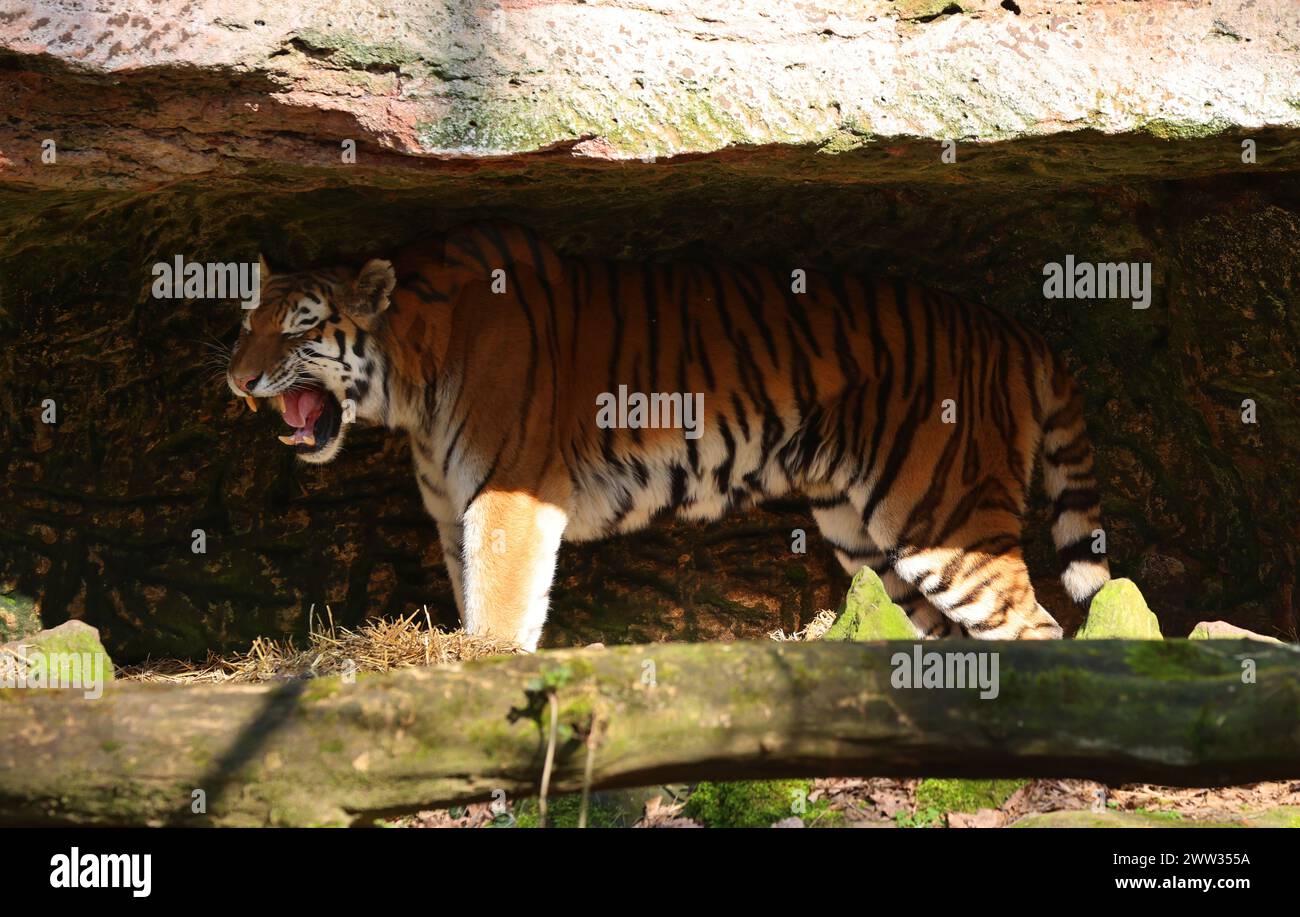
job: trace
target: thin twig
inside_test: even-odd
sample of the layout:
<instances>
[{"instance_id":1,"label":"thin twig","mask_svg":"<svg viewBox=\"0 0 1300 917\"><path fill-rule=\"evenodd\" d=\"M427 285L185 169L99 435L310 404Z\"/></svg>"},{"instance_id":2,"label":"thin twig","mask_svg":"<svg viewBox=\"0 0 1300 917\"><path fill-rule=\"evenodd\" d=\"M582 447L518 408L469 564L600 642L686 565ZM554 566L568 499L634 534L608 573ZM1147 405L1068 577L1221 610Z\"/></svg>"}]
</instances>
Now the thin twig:
<instances>
[{"instance_id":1,"label":"thin twig","mask_svg":"<svg viewBox=\"0 0 1300 917\"><path fill-rule=\"evenodd\" d=\"M558 698L553 688L548 694L548 701L551 715L551 719L547 750L543 770L539 796L539 827L546 828L547 798L558 734Z\"/></svg>"},{"instance_id":2,"label":"thin twig","mask_svg":"<svg viewBox=\"0 0 1300 917\"><path fill-rule=\"evenodd\" d=\"M578 828L586 828L588 816L595 750L597 742L597 734L600 722L597 718L593 717L591 729L587 738L587 751L585 764L581 800L578 821Z\"/></svg>"}]
</instances>

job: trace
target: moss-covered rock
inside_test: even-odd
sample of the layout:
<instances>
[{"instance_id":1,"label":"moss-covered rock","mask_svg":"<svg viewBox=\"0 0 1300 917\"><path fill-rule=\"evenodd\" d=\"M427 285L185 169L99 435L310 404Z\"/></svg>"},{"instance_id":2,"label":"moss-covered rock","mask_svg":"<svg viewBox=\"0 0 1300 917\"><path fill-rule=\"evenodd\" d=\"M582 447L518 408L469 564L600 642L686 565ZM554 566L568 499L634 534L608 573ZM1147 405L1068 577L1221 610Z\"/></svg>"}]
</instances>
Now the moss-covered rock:
<instances>
[{"instance_id":1,"label":"moss-covered rock","mask_svg":"<svg viewBox=\"0 0 1300 917\"><path fill-rule=\"evenodd\" d=\"M78 676L85 680L92 674L96 677L102 677L103 684L114 680L114 669L111 659L101 643L97 629L78 620L71 620L59 625L0 645L0 649L30 660L41 655L47 660L46 671L52 671L56 666L67 672L83 673ZM78 661L72 667L65 666L58 660L74 658Z\"/></svg>"},{"instance_id":2,"label":"moss-covered rock","mask_svg":"<svg viewBox=\"0 0 1300 917\"><path fill-rule=\"evenodd\" d=\"M1075 636L1080 639L1162 639L1159 623L1156 617L1149 609L1138 587L1130 580L1121 578L1110 581L1094 597L1090 605L1087 618Z\"/></svg>"},{"instance_id":3,"label":"moss-covered rock","mask_svg":"<svg viewBox=\"0 0 1300 917\"><path fill-rule=\"evenodd\" d=\"M1269 810L1249 815L1245 819L1250 827L1294 828L1300 828L1300 806L1280 806Z\"/></svg>"},{"instance_id":4,"label":"moss-covered rock","mask_svg":"<svg viewBox=\"0 0 1300 917\"><path fill-rule=\"evenodd\" d=\"M1060 811L1026 816L1013 823L1010 828L1209 828L1300 827L1300 807L1283 806L1260 813L1222 818L1202 820L1185 817L1178 812L1094 810Z\"/></svg>"},{"instance_id":5,"label":"moss-covered rock","mask_svg":"<svg viewBox=\"0 0 1300 917\"><path fill-rule=\"evenodd\" d=\"M870 567L863 567L854 577L835 621L821 639L832 641L912 640L917 638L917 632L904 611L891 601L879 576Z\"/></svg>"}]
</instances>

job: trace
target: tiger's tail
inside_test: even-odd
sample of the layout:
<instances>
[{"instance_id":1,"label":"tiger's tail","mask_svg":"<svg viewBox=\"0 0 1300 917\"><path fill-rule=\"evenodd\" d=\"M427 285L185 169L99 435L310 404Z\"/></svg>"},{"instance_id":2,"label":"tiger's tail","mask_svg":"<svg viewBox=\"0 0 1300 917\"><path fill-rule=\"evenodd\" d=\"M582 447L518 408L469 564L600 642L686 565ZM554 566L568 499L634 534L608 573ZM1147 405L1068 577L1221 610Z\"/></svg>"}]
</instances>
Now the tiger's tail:
<instances>
[{"instance_id":1,"label":"tiger's tail","mask_svg":"<svg viewBox=\"0 0 1300 917\"><path fill-rule=\"evenodd\" d=\"M1082 398L1078 387L1060 359L1052 354L1041 379L1040 390L1044 418L1042 426L1043 439L1041 451L1046 492L1052 501L1052 536L1061 565L1061 579L1066 590L1075 603L1086 604L1110 579L1097 483L1094 473L1094 451L1085 426Z\"/></svg>"}]
</instances>

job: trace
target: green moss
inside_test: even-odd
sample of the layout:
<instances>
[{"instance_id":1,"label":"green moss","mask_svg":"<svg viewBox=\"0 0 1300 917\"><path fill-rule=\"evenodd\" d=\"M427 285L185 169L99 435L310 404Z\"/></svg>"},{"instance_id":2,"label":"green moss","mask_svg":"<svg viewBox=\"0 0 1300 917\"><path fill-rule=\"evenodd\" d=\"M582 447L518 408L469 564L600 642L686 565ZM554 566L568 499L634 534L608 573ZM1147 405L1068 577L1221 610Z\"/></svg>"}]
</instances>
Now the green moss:
<instances>
[{"instance_id":1,"label":"green moss","mask_svg":"<svg viewBox=\"0 0 1300 917\"><path fill-rule=\"evenodd\" d=\"M1134 811L1088 810L1051 812L1025 816L1010 826L1016 828L1238 828L1259 827L1300 827L1300 807L1280 807L1264 813L1213 820L1199 820L1182 816L1175 812L1138 810Z\"/></svg>"},{"instance_id":2,"label":"green moss","mask_svg":"<svg viewBox=\"0 0 1300 917\"><path fill-rule=\"evenodd\" d=\"M1145 808L1139 807L1135 812L1153 820L1180 821L1184 819L1183 814L1175 811L1153 810L1149 810Z\"/></svg>"},{"instance_id":3,"label":"green moss","mask_svg":"<svg viewBox=\"0 0 1300 917\"><path fill-rule=\"evenodd\" d=\"M875 141L876 137L870 130L859 124L856 118L851 117L845 119L838 127L818 143L817 152L822 154L837 155L862 149Z\"/></svg>"},{"instance_id":4,"label":"green moss","mask_svg":"<svg viewBox=\"0 0 1300 917\"><path fill-rule=\"evenodd\" d=\"M1281 806L1262 813L1255 814L1248 817L1247 822L1253 826L1280 828L1300 828L1300 806Z\"/></svg>"},{"instance_id":5,"label":"green moss","mask_svg":"<svg viewBox=\"0 0 1300 917\"><path fill-rule=\"evenodd\" d=\"M842 816L831 812L825 799L809 804L807 798L812 788L811 780L776 780L770 781L704 782L695 786L682 814L708 827L768 827L783 819L798 816L806 824L823 823L830 825L842 823Z\"/></svg>"},{"instance_id":6,"label":"green moss","mask_svg":"<svg viewBox=\"0 0 1300 917\"><path fill-rule=\"evenodd\" d=\"M921 781L916 790L916 806L918 811L932 809L941 812L974 812L984 808L994 809L1000 807L1018 789L1029 781L1022 779L986 780L960 779L926 779Z\"/></svg>"},{"instance_id":7,"label":"green moss","mask_svg":"<svg viewBox=\"0 0 1300 917\"><path fill-rule=\"evenodd\" d=\"M630 827L639 818L639 814L627 811L613 794L593 793L589 805L587 825L594 828ZM547 808L547 827L566 828L578 828L581 805L581 793L548 797ZM522 801L514 810L513 826L521 828L539 828L541 813L536 798Z\"/></svg>"},{"instance_id":8,"label":"green moss","mask_svg":"<svg viewBox=\"0 0 1300 917\"><path fill-rule=\"evenodd\" d=\"M1166 641L1134 644L1127 651L1126 660L1134 673L1141 676L1170 680L1218 675L1239 674L1241 670L1237 661L1212 650L1200 642L1192 642L1184 640Z\"/></svg>"},{"instance_id":9,"label":"green moss","mask_svg":"<svg viewBox=\"0 0 1300 917\"><path fill-rule=\"evenodd\" d=\"M42 626L37 604L32 598L18 593L0 594L0 643L16 640L40 631Z\"/></svg>"},{"instance_id":10,"label":"green moss","mask_svg":"<svg viewBox=\"0 0 1300 917\"><path fill-rule=\"evenodd\" d=\"M515 746L518 740L515 726L504 718L499 721L486 720L474 722L467 727L467 735L477 745L492 755L505 752ZM435 753L439 750L435 743L428 746L428 752Z\"/></svg>"},{"instance_id":11,"label":"green moss","mask_svg":"<svg viewBox=\"0 0 1300 917\"><path fill-rule=\"evenodd\" d=\"M334 696L341 690L342 682L340 677L319 677L312 680L302 692L302 702L318 702Z\"/></svg>"},{"instance_id":12,"label":"green moss","mask_svg":"<svg viewBox=\"0 0 1300 917\"><path fill-rule=\"evenodd\" d=\"M490 100L461 100L455 102L452 111L437 121L416 123L416 134L426 151L469 151L510 153L543 148L572 135L572 115L567 113L549 115L540 106L520 107Z\"/></svg>"},{"instance_id":13,"label":"green moss","mask_svg":"<svg viewBox=\"0 0 1300 917\"><path fill-rule=\"evenodd\" d=\"M923 809L919 809L914 813L900 811L895 814L894 819L899 828L930 828L944 826L944 811L933 807L928 807Z\"/></svg>"},{"instance_id":14,"label":"green moss","mask_svg":"<svg viewBox=\"0 0 1300 917\"><path fill-rule=\"evenodd\" d=\"M1233 125L1221 118L1215 117L1205 122L1177 121L1166 119L1151 119L1141 122L1138 129L1164 140L1187 140L1215 136L1233 129Z\"/></svg>"},{"instance_id":15,"label":"green moss","mask_svg":"<svg viewBox=\"0 0 1300 917\"><path fill-rule=\"evenodd\" d=\"M749 126L732 115L706 91L689 89L681 93L652 97L610 99L582 111L534 99L526 103L489 96L453 96L451 108L442 118L416 123L416 134L426 151L463 151L509 153L533 151L583 135L599 136L606 145L624 156L651 157L670 156L684 149L716 149L753 140ZM785 129L769 129L780 139L799 140L804 134L796 123Z\"/></svg>"},{"instance_id":16,"label":"green moss","mask_svg":"<svg viewBox=\"0 0 1300 917\"><path fill-rule=\"evenodd\" d=\"M418 62L421 56L415 51L397 42L373 42L346 31L327 31L309 28L298 32L294 40L299 47L310 53L327 56L336 63L351 69L379 71L398 70L403 66Z\"/></svg>"}]
</instances>

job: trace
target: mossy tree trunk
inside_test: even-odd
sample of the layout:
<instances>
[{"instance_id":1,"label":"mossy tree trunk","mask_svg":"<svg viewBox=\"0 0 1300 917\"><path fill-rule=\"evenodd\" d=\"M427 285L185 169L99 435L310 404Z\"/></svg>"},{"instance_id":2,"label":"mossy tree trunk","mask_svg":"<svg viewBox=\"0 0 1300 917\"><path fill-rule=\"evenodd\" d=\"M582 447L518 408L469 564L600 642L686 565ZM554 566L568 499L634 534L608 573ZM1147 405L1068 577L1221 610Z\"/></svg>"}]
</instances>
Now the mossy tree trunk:
<instances>
[{"instance_id":1,"label":"mossy tree trunk","mask_svg":"<svg viewBox=\"0 0 1300 917\"><path fill-rule=\"evenodd\" d=\"M678 644L544 653L396 673L247 687L113 686L96 702L66 692L0 691L0 820L15 823L286 825L346 824L456 802L537 794L554 698L559 724L551 793L581 790L589 749L593 788L695 780L831 775L986 777L1074 777L1198 786L1300 776L1300 655L1290 648L1249 641L1198 641L916 644L901 642L863 644ZM998 662L996 697L982 698L979 689L894 687L896 670L920 650L975 653Z\"/></svg>"}]
</instances>

